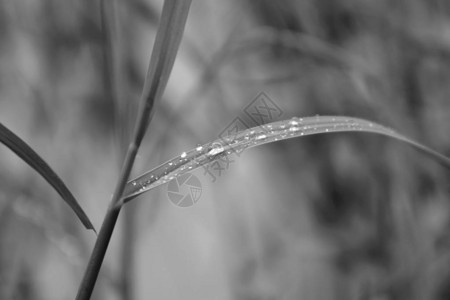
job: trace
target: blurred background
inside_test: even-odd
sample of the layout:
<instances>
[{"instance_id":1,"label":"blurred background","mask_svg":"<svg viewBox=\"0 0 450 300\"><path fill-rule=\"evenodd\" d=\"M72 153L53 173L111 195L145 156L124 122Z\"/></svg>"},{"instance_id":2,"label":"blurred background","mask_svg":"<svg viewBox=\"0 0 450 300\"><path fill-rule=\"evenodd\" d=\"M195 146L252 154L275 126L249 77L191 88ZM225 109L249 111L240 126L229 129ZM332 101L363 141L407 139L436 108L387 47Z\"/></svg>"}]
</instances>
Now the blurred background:
<instances>
[{"instance_id":1,"label":"blurred background","mask_svg":"<svg viewBox=\"0 0 450 300\"><path fill-rule=\"evenodd\" d=\"M188 208L178 208L168 200L167 186L162 186L128 203L122 211L92 299L303 299L446 299L450 298L449 205L450 174L442 165L398 142L374 135L359 133L339 133L284 141L245 151L213 177L201 168L193 173L201 182L202 193L198 203ZM239 1L193 0L178 58L162 101L158 106L133 171L134 177L199 144L216 139L238 116L253 127L245 109L261 96L261 92L280 109L277 119L317 115L345 115L365 118L388 125L446 155L450 155L450 3L446 0L371 1L367 0L251 0ZM0 121L32 146L64 180L99 229L113 191L135 119L138 102L162 8L163 0L98 1L0 0ZM94 234L85 230L70 209L43 179L4 146L0 147L0 299L74 299L95 240Z\"/></svg>"}]
</instances>

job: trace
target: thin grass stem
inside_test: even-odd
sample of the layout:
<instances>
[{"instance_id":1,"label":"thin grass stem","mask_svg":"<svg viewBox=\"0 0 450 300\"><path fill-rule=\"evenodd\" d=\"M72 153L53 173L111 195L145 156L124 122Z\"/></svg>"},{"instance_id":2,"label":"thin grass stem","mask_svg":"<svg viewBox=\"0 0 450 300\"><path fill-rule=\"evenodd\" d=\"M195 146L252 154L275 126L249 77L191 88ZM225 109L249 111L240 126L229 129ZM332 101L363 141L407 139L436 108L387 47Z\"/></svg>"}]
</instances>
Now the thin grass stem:
<instances>
[{"instance_id":1,"label":"thin grass stem","mask_svg":"<svg viewBox=\"0 0 450 300\"><path fill-rule=\"evenodd\" d=\"M153 49L142 95L138 118L136 122L135 129L132 141L129 145L116 187L98 236L86 270L79 288L76 300L85 300L90 299L113 232L120 212L120 208L117 204L121 198L125 187L133 166L137 153L153 114L154 103L160 99L164 90L171 72L183 33L191 1L181 0L166 0L163 7L161 23L158 29Z\"/></svg>"}]
</instances>

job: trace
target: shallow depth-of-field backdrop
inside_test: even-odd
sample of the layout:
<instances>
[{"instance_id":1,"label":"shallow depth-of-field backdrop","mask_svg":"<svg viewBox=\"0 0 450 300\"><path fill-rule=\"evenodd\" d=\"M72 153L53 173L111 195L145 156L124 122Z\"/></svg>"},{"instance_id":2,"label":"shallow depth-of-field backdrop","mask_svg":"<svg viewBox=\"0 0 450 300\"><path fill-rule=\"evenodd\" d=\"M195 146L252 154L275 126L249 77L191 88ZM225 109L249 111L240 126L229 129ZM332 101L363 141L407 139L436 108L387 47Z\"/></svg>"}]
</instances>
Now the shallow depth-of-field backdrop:
<instances>
[{"instance_id":1,"label":"shallow depth-of-field backdrop","mask_svg":"<svg viewBox=\"0 0 450 300\"><path fill-rule=\"evenodd\" d=\"M177 208L168 199L166 185L144 194L124 207L92 299L303 299L446 299L450 298L449 170L401 143L380 136L361 133L342 133L307 137L280 142L245 151L214 178L201 168L193 173L202 183L201 199L191 208ZM359 0L251 0L243 1L193 0L177 60L162 102L158 104L133 172L133 177L191 148L215 139L236 118L245 116L244 110L262 91L283 111L279 119L317 115L344 115L366 118L392 127L450 156L450 2L446 0L411 0L381 1ZM130 136L162 6L162 0L105 1L106 9L101 14L100 1L6 0L0 2L0 121L25 140L52 166L73 192L97 228L101 225ZM94 233L85 231L70 209L39 175L5 147L0 146L0 299L74 299L95 240ZM108 24L108 35L102 30L102 14Z\"/></svg>"}]
</instances>

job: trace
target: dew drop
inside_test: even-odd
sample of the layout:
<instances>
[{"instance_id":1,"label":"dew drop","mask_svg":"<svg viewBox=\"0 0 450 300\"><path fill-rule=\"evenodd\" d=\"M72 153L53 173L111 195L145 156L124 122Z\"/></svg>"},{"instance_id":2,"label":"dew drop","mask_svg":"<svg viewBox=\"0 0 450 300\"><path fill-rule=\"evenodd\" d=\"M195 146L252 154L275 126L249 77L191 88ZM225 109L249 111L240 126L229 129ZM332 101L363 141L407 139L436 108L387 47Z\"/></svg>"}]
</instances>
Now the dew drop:
<instances>
[{"instance_id":1,"label":"dew drop","mask_svg":"<svg viewBox=\"0 0 450 300\"><path fill-rule=\"evenodd\" d=\"M200 151L204 148L202 146L198 146L196 149L198 151Z\"/></svg>"},{"instance_id":2,"label":"dew drop","mask_svg":"<svg viewBox=\"0 0 450 300\"><path fill-rule=\"evenodd\" d=\"M290 127L289 130L289 131L294 132L298 131L301 129L299 127L293 126L294 127Z\"/></svg>"},{"instance_id":3,"label":"dew drop","mask_svg":"<svg viewBox=\"0 0 450 300\"><path fill-rule=\"evenodd\" d=\"M262 134L258 136L257 135L256 140L263 140L267 138L268 137L264 134Z\"/></svg>"},{"instance_id":4,"label":"dew drop","mask_svg":"<svg viewBox=\"0 0 450 300\"><path fill-rule=\"evenodd\" d=\"M180 157L183 158L185 158L187 155L187 153L185 152L183 152Z\"/></svg>"},{"instance_id":5,"label":"dew drop","mask_svg":"<svg viewBox=\"0 0 450 300\"><path fill-rule=\"evenodd\" d=\"M297 126L299 124L298 121L293 119L294 120L292 120L288 123L293 126Z\"/></svg>"},{"instance_id":6,"label":"dew drop","mask_svg":"<svg viewBox=\"0 0 450 300\"><path fill-rule=\"evenodd\" d=\"M223 152L224 150L223 146L222 146L219 144L215 144L214 146L213 144L211 151L210 149L208 153L206 153L210 156L212 156L217 155Z\"/></svg>"}]
</instances>

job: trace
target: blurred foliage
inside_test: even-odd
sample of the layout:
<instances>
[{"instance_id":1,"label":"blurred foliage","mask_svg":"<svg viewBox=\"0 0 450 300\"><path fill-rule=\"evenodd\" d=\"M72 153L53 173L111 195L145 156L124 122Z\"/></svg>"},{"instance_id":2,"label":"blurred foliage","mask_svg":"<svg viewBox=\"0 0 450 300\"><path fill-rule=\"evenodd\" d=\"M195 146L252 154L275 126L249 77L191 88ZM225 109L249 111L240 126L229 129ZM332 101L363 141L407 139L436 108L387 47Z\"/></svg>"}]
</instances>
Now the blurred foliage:
<instances>
[{"instance_id":1,"label":"blurred foliage","mask_svg":"<svg viewBox=\"0 0 450 300\"><path fill-rule=\"evenodd\" d=\"M201 170L195 173L202 180L203 194L198 204L186 210L171 206L163 187L124 207L131 212L136 231L130 242L137 246L127 255L134 266L133 280L136 299L406 299L447 299L450 293L449 222L449 171L399 143L366 134L332 134L281 142L244 153L214 184ZM320 114L348 115L370 119L392 127L450 156L450 101L450 21L450 3L445 0L371 1L365 0L282 0L216 1L194 1L177 62L162 103L157 108L146 142L139 154L135 170L136 175L198 144L214 139L262 90L284 111L282 118ZM108 30L104 31L99 1L8 0L0 2L0 120L47 160L68 185L98 228L103 218L131 130L163 1L105 1ZM34 172L5 149L0 149L0 299L73 299L94 241L80 226L70 211ZM121 272L127 261L121 256L123 236L131 233L118 228L95 292L94 299L117 299L121 289Z\"/></svg>"}]
</instances>

